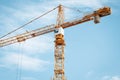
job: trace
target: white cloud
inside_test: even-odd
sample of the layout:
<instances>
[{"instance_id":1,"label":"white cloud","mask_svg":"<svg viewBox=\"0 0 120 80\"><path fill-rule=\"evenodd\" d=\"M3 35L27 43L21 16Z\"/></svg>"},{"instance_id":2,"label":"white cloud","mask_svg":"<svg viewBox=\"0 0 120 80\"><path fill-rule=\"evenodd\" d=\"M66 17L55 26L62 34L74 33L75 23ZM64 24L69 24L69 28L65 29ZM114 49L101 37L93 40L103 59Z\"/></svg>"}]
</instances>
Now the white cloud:
<instances>
[{"instance_id":1,"label":"white cloud","mask_svg":"<svg viewBox=\"0 0 120 80\"><path fill-rule=\"evenodd\" d=\"M53 49L53 42L54 44L53 39L51 36L40 36L40 37L28 40L22 43L20 44L22 44L21 49L22 49L24 53L29 54L43 53L46 53L50 51L53 51L54 47ZM14 44L15 48L16 47L19 46Z\"/></svg>"},{"instance_id":2,"label":"white cloud","mask_svg":"<svg viewBox=\"0 0 120 80\"><path fill-rule=\"evenodd\" d=\"M20 79L25 80L38 80L32 77L23 77Z\"/></svg>"},{"instance_id":3,"label":"white cloud","mask_svg":"<svg viewBox=\"0 0 120 80\"><path fill-rule=\"evenodd\" d=\"M105 76L101 79L104 80L120 80L120 76Z\"/></svg>"},{"instance_id":4,"label":"white cloud","mask_svg":"<svg viewBox=\"0 0 120 80\"><path fill-rule=\"evenodd\" d=\"M111 80L120 80L120 77L117 76L113 76Z\"/></svg>"},{"instance_id":5,"label":"white cloud","mask_svg":"<svg viewBox=\"0 0 120 80\"><path fill-rule=\"evenodd\" d=\"M15 53L7 55L2 58L1 59L0 61L5 65L3 66L7 66L7 68L12 68L13 70L13 66L15 66L19 65L19 68L22 68L24 70L37 71L42 71L51 63L48 61L44 61L37 58L32 57L25 55L20 54L22 55L19 54L13 54Z\"/></svg>"},{"instance_id":6,"label":"white cloud","mask_svg":"<svg viewBox=\"0 0 120 80\"><path fill-rule=\"evenodd\" d=\"M92 76L93 76L94 72L95 71L89 71L88 73L87 71L86 77L88 77L88 78Z\"/></svg>"},{"instance_id":7,"label":"white cloud","mask_svg":"<svg viewBox=\"0 0 120 80\"><path fill-rule=\"evenodd\" d=\"M77 7L75 6L80 7L81 6L93 8L94 9L99 8L104 6L104 2L105 3L109 2L109 0L64 0L66 1L62 0L58 0L56 1L54 0L55 2L60 3L67 6L68 4L68 6L72 6Z\"/></svg>"},{"instance_id":8,"label":"white cloud","mask_svg":"<svg viewBox=\"0 0 120 80\"><path fill-rule=\"evenodd\" d=\"M36 55L43 53L41 54L45 53L49 53L49 51L53 51L54 49L54 40L51 36L47 35L46 36L42 36L27 40L28 41L23 42L10 45L3 47L1 48L5 51L3 53L11 52L15 52L15 51L20 52L24 53L22 54L33 55L31 56L38 54Z\"/></svg>"},{"instance_id":9,"label":"white cloud","mask_svg":"<svg viewBox=\"0 0 120 80\"><path fill-rule=\"evenodd\" d=\"M120 80L120 77L117 76L113 76L111 80Z\"/></svg>"},{"instance_id":10,"label":"white cloud","mask_svg":"<svg viewBox=\"0 0 120 80\"><path fill-rule=\"evenodd\" d=\"M105 76L101 79L104 80L110 80L110 76Z\"/></svg>"}]
</instances>

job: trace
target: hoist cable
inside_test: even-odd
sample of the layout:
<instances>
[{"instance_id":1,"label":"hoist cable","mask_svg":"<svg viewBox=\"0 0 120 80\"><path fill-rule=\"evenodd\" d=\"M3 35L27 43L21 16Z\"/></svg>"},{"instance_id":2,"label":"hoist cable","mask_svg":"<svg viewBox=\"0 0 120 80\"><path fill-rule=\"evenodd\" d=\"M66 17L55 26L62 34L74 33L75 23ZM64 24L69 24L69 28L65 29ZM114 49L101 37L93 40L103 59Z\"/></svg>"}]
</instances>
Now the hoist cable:
<instances>
[{"instance_id":1,"label":"hoist cable","mask_svg":"<svg viewBox=\"0 0 120 80\"><path fill-rule=\"evenodd\" d=\"M58 7L54 8L51 10L37 17L32 20L31 20L18 28L6 34L1 37L0 38L1 39L14 32L26 26L36 20L37 20L47 14L51 12L57 8L59 7L57 6Z\"/></svg>"},{"instance_id":2,"label":"hoist cable","mask_svg":"<svg viewBox=\"0 0 120 80\"><path fill-rule=\"evenodd\" d=\"M23 59L23 50L21 50L20 59L20 65L19 70L20 68L19 75L19 80L23 80L21 79L22 77L22 71ZM21 43L21 45L22 45L22 44Z\"/></svg>"},{"instance_id":3,"label":"hoist cable","mask_svg":"<svg viewBox=\"0 0 120 80\"><path fill-rule=\"evenodd\" d=\"M16 76L16 80L20 80L18 79L19 77L19 72L20 60L20 55L18 53L17 59L18 57L17 62L17 68L16 72L17 70ZM20 51L19 50L19 52L20 52Z\"/></svg>"},{"instance_id":4,"label":"hoist cable","mask_svg":"<svg viewBox=\"0 0 120 80\"><path fill-rule=\"evenodd\" d=\"M22 71L23 59L23 51L21 47L22 47L22 44L20 42L19 46L20 44L20 50L18 56L17 71L17 73L16 80L21 80L22 75Z\"/></svg>"}]
</instances>

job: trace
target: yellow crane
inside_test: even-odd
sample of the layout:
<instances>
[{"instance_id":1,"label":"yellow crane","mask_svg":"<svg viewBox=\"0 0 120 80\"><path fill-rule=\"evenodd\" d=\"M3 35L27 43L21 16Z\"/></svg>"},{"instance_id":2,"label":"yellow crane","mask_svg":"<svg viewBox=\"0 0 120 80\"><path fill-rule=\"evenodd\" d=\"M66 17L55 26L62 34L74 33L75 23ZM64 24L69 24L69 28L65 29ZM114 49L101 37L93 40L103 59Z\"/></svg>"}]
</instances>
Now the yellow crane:
<instances>
[{"instance_id":1,"label":"yellow crane","mask_svg":"<svg viewBox=\"0 0 120 80\"><path fill-rule=\"evenodd\" d=\"M92 12L91 14L86 15L81 18L73 20L68 22L64 22L64 7L61 5L60 5L57 7L58 9L57 23L55 24L48 25L44 27L34 30L20 34L9 38L4 39L0 39L0 47L2 47L12 44L25 41L25 40L39 36L45 34L52 32L56 33L55 34L55 41L54 41L55 43L54 58L55 59L54 64L54 76L52 80L66 80L65 76L64 65L64 49L65 45L64 34L64 29L76 25L86 22L93 20L94 20L94 22L95 24L100 22L100 18L105 17L103 16L107 16L111 14L111 9L108 7L104 7ZM27 25L26 23L25 25Z\"/></svg>"}]
</instances>

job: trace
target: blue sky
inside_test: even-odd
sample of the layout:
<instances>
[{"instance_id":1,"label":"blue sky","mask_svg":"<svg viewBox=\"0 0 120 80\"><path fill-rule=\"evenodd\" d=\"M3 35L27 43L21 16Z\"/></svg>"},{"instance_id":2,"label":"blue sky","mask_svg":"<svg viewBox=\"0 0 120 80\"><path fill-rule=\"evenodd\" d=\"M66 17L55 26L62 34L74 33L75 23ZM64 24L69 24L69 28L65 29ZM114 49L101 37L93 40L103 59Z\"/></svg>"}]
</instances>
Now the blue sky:
<instances>
[{"instance_id":1,"label":"blue sky","mask_svg":"<svg viewBox=\"0 0 120 80\"><path fill-rule=\"evenodd\" d=\"M52 1L46 0L0 0L0 36L1 36L13 30L27 22L32 19L57 6L60 4L76 9L80 9L83 13L79 13L71 10L65 9L65 13L66 21L72 20L75 18L81 17L86 14L92 11L104 6L108 6L112 8L112 14L109 16L105 17L101 19L101 23L95 25L93 21L92 21L77 25L67 29L65 29L65 39L66 43L65 54L65 71L67 79L68 80L120 80L120 26L119 28L120 23L119 18L120 20L120 4L119 6L120 1L118 0L114 1L114 0L67 0L50 0ZM20 44L15 44L0 48L0 80L18 80L19 74L21 69L21 80L50 80L52 76L53 78L54 62L54 33L49 33L26 41ZM24 28L10 35L11 36L27 31L33 30L53 23L55 24L56 22L57 10L43 17L39 20L36 21ZM22 58L22 65L20 66L21 61L20 63L21 54L23 55Z\"/></svg>"}]
</instances>

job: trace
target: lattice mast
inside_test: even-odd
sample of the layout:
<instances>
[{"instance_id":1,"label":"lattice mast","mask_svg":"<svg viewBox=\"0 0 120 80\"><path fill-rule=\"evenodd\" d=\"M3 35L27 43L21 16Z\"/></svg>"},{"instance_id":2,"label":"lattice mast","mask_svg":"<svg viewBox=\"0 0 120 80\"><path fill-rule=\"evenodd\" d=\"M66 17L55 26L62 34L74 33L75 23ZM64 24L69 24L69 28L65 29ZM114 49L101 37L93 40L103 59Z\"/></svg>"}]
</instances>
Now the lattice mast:
<instances>
[{"instance_id":1,"label":"lattice mast","mask_svg":"<svg viewBox=\"0 0 120 80\"><path fill-rule=\"evenodd\" d=\"M58 13L57 20L55 28L55 32L54 30L55 34L55 44L54 59L55 59L54 62L55 60L54 65L54 75L53 80L65 80L64 64L64 49L65 45L64 36L64 31L61 25L64 23L64 10L62 5L59 5L58 8Z\"/></svg>"}]
</instances>

